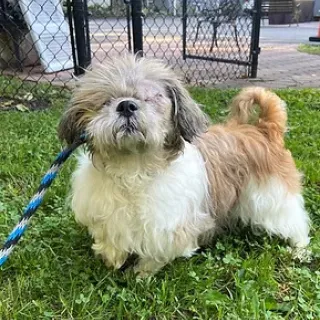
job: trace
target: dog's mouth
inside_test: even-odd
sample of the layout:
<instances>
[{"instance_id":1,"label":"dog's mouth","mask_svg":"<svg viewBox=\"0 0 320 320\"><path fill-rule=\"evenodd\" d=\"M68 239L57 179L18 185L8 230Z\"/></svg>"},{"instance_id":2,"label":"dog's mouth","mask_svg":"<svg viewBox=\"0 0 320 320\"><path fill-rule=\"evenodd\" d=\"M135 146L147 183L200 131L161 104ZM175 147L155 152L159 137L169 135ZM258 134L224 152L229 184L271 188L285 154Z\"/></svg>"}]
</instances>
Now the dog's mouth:
<instances>
[{"instance_id":1,"label":"dog's mouth","mask_svg":"<svg viewBox=\"0 0 320 320\"><path fill-rule=\"evenodd\" d=\"M118 148L123 149L130 148L128 149L135 148L139 145L146 145L146 133L141 127L136 119L132 117L133 118L120 118L113 128L113 137L116 144Z\"/></svg>"},{"instance_id":2,"label":"dog's mouth","mask_svg":"<svg viewBox=\"0 0 320 320\"><path fill-rule=\"evenodd\" d=\"M120 133L121 131L124 135L129 136L136 133L137 132L139 132L137 123L129 118L130 119L125 119L125 122L120 126L119 131Z\"/></svg>"}]
</instances>

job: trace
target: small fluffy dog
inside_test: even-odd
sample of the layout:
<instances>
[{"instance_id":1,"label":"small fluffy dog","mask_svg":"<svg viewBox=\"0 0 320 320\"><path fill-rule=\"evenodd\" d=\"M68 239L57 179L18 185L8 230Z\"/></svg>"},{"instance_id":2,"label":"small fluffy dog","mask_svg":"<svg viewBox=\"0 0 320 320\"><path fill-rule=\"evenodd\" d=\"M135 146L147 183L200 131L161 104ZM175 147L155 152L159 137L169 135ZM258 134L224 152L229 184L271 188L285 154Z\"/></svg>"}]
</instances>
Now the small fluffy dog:
<instances>
[{"instance_id":1,"label":"small fluffy dog","mask_svg":"<svg viewBox=\"0 0 320 320\"><path fill-rule=\"evenodd\" d=\"M87 227L94 240L93 249L109 266L120 268L132 252L140 256L134 270L141 276L153 274L167 263L180 256L190 257L199 246L208 244L218 231L240 220L243 224L264 230L270 235L277 235L288 240L294 248L305 248L309 242L309 220L301 193L300 175L289 152L284 147L284 135L287 119L285 105L276 94L260 88L248 88L238 94L231 105L230 116L225 124L208 127L208 120L171 69L159 61L129 56L113 59L92 71L88 71L75 91L72 100L61 121L59 130L60 138L70 144L83 132L87 132L89 150L78 157L79 165L73 176L72 207L77 221ZM259 112L254 112L257 104Z\"/></svg>"}]
</instances>

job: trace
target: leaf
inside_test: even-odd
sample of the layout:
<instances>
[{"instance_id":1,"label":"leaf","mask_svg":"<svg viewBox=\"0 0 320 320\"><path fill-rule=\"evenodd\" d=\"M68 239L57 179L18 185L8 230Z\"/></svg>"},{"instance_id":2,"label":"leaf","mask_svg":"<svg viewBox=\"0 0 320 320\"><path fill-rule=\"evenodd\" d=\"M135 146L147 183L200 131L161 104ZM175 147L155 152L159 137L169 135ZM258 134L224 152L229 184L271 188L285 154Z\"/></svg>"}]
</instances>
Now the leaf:
<instances>
[{"instance_id":1,"label":"leaf","mask_svg":"<svg viewBox=\"0 0 320 320\"><path fill-rule=\"evenodd\" d=\"M6 208L6 206L4 205L5 204L0 201L0 212L5 210Z\"/></svg>"},{"instance_id":2,"label":"leaf","mask_svg":"<svg viewBox=\"0 0 320 320\"><path fill-rule=\"evenodd\" d=\"M44 314L45 318L46 317L52 318L54 316L53 312L49 311L45 311Z\"/></svg>"},{"instance_id":3,"label":"leaf","mask_svg":"<svg viewBox=\"0 0 320 320\"><path fill-rule=\"evenodd\" d=\"M105 294L101 296L101 299L103 303L105 303L110 300L110 296L111 295Z\"/></svg>"},{"instance_id":4,"label":"leaf","mask_svg":"<svg viewBox=\"0 0 320 320\"><path fill-rule=\"evenodd\" d=\"M1 102L1 106L5 107L6 106L10 106L15 102L12 100L9 100Z\"/></svg>"},{"instance_id":5,"label":"leaf","mask_svg":"<svg viewBox=\"0 0 320 320\"><path fill-rule=\"evenodd\" d=\"M16 109L22 112L24 112L29 111L28 107L27 107L23 104L18 104L14 107L16 107Z\"/></svg>"},{"instance_id":6,"label":"leaf","mask_svg":"<svg viewBox=\"0 0 320 320\"><path fill-rule=\"evenodd\" d=\"M31 93L27 93L23 96L23 100L24 99L28 101L31 101L33 98L33 94Z\"/></svg>"},{"instance_id":7,"label":"leaf","mask_svg":"<svg viewBox=\"0 0 320 320\"><path fill-rule=\"evenodd\" d=\"M208 290L204 295L206 305L215 305L224 304L222 303L228 300L228 299L227 295L223 294L216 290Z\"/></svg>"}]
</instances>

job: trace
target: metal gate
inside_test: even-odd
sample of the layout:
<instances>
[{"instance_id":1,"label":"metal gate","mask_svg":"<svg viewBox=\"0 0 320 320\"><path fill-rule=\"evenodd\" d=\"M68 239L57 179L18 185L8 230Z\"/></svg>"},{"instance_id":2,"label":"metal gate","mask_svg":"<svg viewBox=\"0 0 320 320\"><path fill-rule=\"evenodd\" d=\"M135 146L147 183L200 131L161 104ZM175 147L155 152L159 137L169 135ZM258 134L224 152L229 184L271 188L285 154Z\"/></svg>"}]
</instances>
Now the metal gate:
<instances>
[{"instance_id":1,"label":"metal gate","mask_svg":"<svg viewBox=\"0 0 320 320\"><path fill-rule=\"evenodd\" d=\"M67 11L69 25L72 50L72 54L74 63L74 74L77 75L84 73L85 68L89 66L91 62L91 52L89 30L88 11L87 4L87 0L67 0L65 4Z\"/></svg>"},{"instance_id":2,"label":"metal gate","mask_svg":"<svg viewBox=\"0 0 320 320\"><path fill-rule=\"evenodd\" d=\"M192 59L205 60L219 63L232 64L247 67L248 76L255 78L257 75L258 57L260 51L259 46L260 25L261 13L261 0L252 1L236 0L198 0L191 2L188 0L183 0L182 16L183 32L183 60Z\"/></svg>"},{"instance_id":3,"label":"metal gate","mask_svg":"<svg viewBox=\"0 0 320 320\"><path fill-rule=\"evenodd\" d=\"M256 77L259 51L259 40L261 9L261 0L245 1L248 5L244 5L244 0L121 0L117 0L123 7L118 16L108 14L97 20L91 19L88 13L87 0L67 0L67 5L76 75L83 73L85 68L94 63L95 58L99 62L103 62L104 57L129 51L166 60L183 74L186 82L194 83L203 85L212 83L217 81L242 77ZM118 32L117 38L112 34ZM109 0L99 0L103 3ZM250 2L254 4L250 8Z\"/></svg>"},{"instance_id":4,"label":"metal gate","mask_svg":"<svg viewBox=\"0 0 320 320\"><path fill-rule=\"evenodd\" d=\"M108 25L107 30L102 30L97 23L90 23L90 13L88 9L88 4L87 0L66 0L65 5L67 12L69 25L73 59L74 63L74 75L80 75L84 73L86 68L92 64L92 57L95 53L91 47L91 43L97 42L101 47L102 41L95 41L95 33L91 34L90 35L91 29L95 29L103 31L107 37L108 32L113 30L115 22L109 23L107 19L101 19ZM126 23L123 27L126 31L126 39L122 42L126 42L124 49L130 52L132 51L132 47L135 47L134 52L142 49L135 49L138 48L142 48L142 45L134 34L132 34L132 30L142 30L142 24L139 25L139 16L137 13L138 8L137 7L137 2L132 2L129 0L123 0L123 5L125 9L124 15ZM122 15L117 18L115 13L115 20L123 19ZM103 61L103 59L99 59L99 63ZM100 5L103 5L103 0ZM107 51L105 56L108 56Z\"/></svg>"}]
</instances>

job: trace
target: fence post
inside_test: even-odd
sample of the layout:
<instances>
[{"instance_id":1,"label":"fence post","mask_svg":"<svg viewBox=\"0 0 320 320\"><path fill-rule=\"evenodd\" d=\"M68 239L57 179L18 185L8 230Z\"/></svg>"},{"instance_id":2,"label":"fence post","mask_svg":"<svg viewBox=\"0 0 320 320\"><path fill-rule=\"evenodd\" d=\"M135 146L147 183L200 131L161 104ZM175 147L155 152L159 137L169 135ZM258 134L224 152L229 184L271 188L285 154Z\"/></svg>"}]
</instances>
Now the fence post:
<instances>
[{"instance_id":1,"label":"fence post","mask_svg":"<svg viewBox=\"0 0 320 320\"><path fill-rule=\"evenodd\" d=\"M70 35L71 46L72 50L72 54L74 67L74 72L76 76L78 73L77 57L76 53L76 49L74 33L74 25L72 9L72 5L71 0L66 0L65 6L67 7L67 13L69 25Z\"/></svg>"},{"instance_id":2,"label":"fence post","mask_svg":"<svg viewBox=\"0 0 320 320\"><path fill-rule=\"evenodd\" d=\"M130 7L131 1L129 0L124 0L124 2L126 6L126 16L127 28L128 46L128 50L131 54L132 50L132 41L131 36L132 38L131 29L131 5Z\"/></svg>"},{"instance_id":3,"label":"fence post","mask_svg":"<svg viewBox=\"0 0 320 320\"><path fill-rule=\"evenodd\" d=\"M262 0L255 0L254 5L253 13L252 30L251 52L251 67L250 78L255 78L257 77L258 65L258 59L260 52L259 42L260 38L260 34L261 14L261 10Z\"/></svg>"},{"instance_id":4,"label":"fence post","mask_svg":"<svg viewBox=\"0 0 320 320\"><path fill-rule=\"evenodd\" d=\"M182 52L183 60L186 60L186 43L187 19L187 0L183 0L182 5L182 47L183 45Z\"/></svg>"},{"instance_id":5,"label":"fence post","mask_svg":"<svg viewBox=\"0 0 320 320\"><path fill-rule=\"evenodd\" d=\"M73 13L74 27L76 43L77 61L77 65L75 69L75 74L77 75L85 73L84 69L91 63L91 54L90 41L88 19L88 11L87 4L86 0L73 0Z\"/></svg>"},{"instance_id":6,"label":"fence post","mask_svg":"<svg viewBox=\"0 0 320 320\"><path fill-rule=\"evenodd\" d=\"M134 53L138 53L141 57L143 54L143 30L142 15L143 17L142 10L142 0L131 0L131 7L132 21L133 47Z\"/></svg>"},{"instance_id":7,"label":"fence post","mask_svg":"<svg viewBox=\"0 0 320 320\"><path fill-rule=\"evenodd\" d=\"M86 56L85 67L86 67L91 64L91 48L90 33L89 18L89 14L87 0L83 0L84 10L84 19L86 34L85 32L86 38Z\"/></svg>"}]
</instances>

